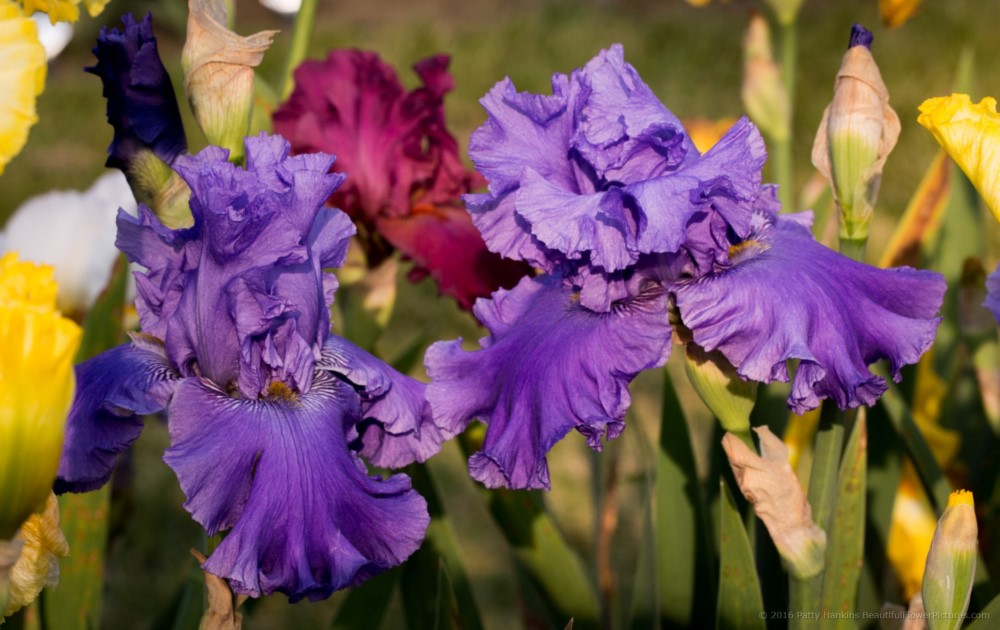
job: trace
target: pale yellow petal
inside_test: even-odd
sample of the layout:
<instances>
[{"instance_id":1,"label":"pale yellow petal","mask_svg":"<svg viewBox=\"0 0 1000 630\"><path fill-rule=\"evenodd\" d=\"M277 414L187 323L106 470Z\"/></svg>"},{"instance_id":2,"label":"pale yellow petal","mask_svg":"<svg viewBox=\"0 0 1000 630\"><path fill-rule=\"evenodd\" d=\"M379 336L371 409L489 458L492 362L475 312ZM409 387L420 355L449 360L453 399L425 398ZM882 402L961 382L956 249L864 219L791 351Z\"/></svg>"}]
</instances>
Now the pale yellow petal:
<instances>
[{"instance_id":1,"label":"pale yellow petal","mask_svg":"<svg viewBox=\"0 0 1000 630\"><path fill-rule=\"evenodd\" d=\"M38 39L35 23L22 15L19 6L9 0L0 0L0 94L4 95L0 101L0 175L4 171L6 164L20 152L26 142L30 128L37 120L35 105L36 98L44 86L46 67L46 57L44 49Z\"/></svg>"},{"instance_id":2,"label":"pale yellow petal","mask_svg":"<svg viewBox=\"0 0 1000 630\"><path fill-rule=\"evenodd\" d=\"M918 122L929 130L950 156L961 168L972 182L996 218L1000 222L1000 116L997 112L995 98L987 97L977 104L973 104L968 94L953 94L948 97L938 97L929 99L920 104Z\"/></svg>"}]
</instances>

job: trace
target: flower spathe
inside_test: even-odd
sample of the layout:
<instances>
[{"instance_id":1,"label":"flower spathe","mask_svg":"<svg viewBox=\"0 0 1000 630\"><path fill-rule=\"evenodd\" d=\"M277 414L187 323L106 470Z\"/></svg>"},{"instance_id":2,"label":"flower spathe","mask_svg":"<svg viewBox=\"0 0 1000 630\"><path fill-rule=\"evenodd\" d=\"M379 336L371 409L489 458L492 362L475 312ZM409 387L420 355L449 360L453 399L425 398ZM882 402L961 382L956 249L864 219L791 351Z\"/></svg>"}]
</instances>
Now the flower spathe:
<instances>
[{"instance_id":1,"label":"flower spathe","mask_svg":"<svg viewBox=\"0 0 1000 630\"><path fill-rule=\"evenodd\" d=\"M45 51L38 39L35 23L28 17L24 16L19 6L10 0L0 0L0 91L3 95L4 103L0 110L0 175L13 157L20 152L27 140L29 129L37 120L35 105L36 98L43 90L47 67Z\"/></svg>"},{"instance_id":2,"label":"flower spathe","mask_svg":"<svg viewBox=\"0 0 1000 630\"><path fill-rule=\"evenodd\" d=\"M432 379L427 395L436 422L453 433L476 417L489 423L482 451L468 462L473 476L489 486L548 488L546 452L573 427L595 448L623 431L629 383L640 371L663 365L669 353L672 330L666 311L671 302L693 341L707 351L719 351L745 381L790 380L786 361L799 359L788 406L800 413L829 398L843 408L872 403L886 386L867 366L886 358L896 379L901 366L914 362L932 343L945 284L938 274L908 269L882 271L856 263L818 244L808 231L809 215L780 216L775 187L760 182L766 152L759 131L745 118L739 121L704 155L697 151L678 119L660 103L615 45L569 75L554 75L551 96L517 92L509 79L499 82L482 100L489 119L472 136L470 156L489 183L488 193L466 196L468 209L491 251L542 268L544 274L478 302L474 312L491 332L476 351L463 351L458 341L437 343L429 349L424 362Z\"/></svg>"},{"instance_id":3,"label":"flower spathe","mask_svg":"<svg viewBox=\"0 0 1000 630\"><path fill-rule=\"evenodd\" d=\"M1000 116L996 109L996 99L986 96L977 104L973 104L969 95L957 93L947 97L936 97L925 100L919 107L921 113L917 121L929 130L949 155L962 169L976 188L995 217L1000 221Z\"/></svg>"},{"instance_id":4,"label":"flower spathe","mask_svg":"<svg viewBox=\"0 0 1000 630\"><path fill-rule=\"evenodd\" d=\"M43 507L55 476L74 387L72 362L80 342L80 327L55 310L56 286L51 268L18 261L15 252L0 256L0 497L0 540L10 539L29 515Z\"/></svg>"},{"instance_id":5,"label":"flower spathe","mask_svg":"<svg viewBox=\"0 0 1000 630\"><path fill-rule=\"evenodd\" d=\"M423 85L406 92L393 69L374 53L357 50L332 50L325 60L304 61L295 71L295 89L284 104L273 112L275 130L289 138L296 152L335 151L339 157L335 170L349 173L348 179L332 196L329 203L343 209L361 225L360 239L372 268L395 249L414 261L413 281L430 274L444 293L453 296L463 308L469 308L477 297L485 297L498 287L511 287L530 270L526 265L505 261L485 249L482 239L458 204L459 197L481 184L481 179L462 164L456 139L446 130L443 96L455 87L445 55L432 56L413 66Z\"/></svg>"},{"instance_id":6,"label":"flower spathe","mask_svg":"<svg viewBox=\"0 0 1000 630\"><path fill-rule=\"evenodd\" d=\"M246 139L246 170L230 164L227 151L212 146L194 156L179 157L174 166L191 188L192 227L167 230L147 208L140 206L139 217L119 215L118 247L149 271L137 275L137 306L143 331L130 342L79 366L80 392L75 401L58 483L59 490L86 490L107 480L116 454L134 440L142 426L136 416L165 409L172 441L163 458L174 470L187 498L185 506L210 535L228 529L230 534L202 566L229 581L235 592L255 596L281 591L292 599L325 597L401 562L420 545L428 520L425 503L402 474L384 480L367 476L357 452L374 454L386 465L403 465L434 453L444 436L428 423L422 385L329 333L329 310L337 280L322 269L342 265L353 227L344 213L322 205L344 177L330 172L333 156L318 153L289 157L289 144L280 137L263 135ZM378 440L383 450L368 447Z\"/></svg>"}]
</instances>

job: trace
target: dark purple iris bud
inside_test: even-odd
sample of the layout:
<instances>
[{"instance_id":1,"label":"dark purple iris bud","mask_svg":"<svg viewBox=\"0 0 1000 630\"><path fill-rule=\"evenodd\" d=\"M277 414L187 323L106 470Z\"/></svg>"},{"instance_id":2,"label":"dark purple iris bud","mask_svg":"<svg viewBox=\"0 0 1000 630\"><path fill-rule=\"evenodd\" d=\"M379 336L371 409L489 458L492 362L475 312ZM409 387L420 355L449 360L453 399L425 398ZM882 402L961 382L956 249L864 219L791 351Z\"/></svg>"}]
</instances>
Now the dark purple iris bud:
<instances>
[{"instance_id":1,"label":"dark purple iris bud","mask_svg":"<svg viewBox=\"0 0 1000 630\"><path fill-rule=\"evenodd\" d=\"M860 24L854 24L851 31L850 40L848 48L852 48L859 45L864 47L870 49L874 38L873 34Z\"/></svg>"},{"instance_id":2,"label":"dark purple iris bud","mask_svg":"<svg viewBox=\"0 0 1000 630\"><path fill-rule=\"evenodd\" d=\"M118 168L130 176L137 167L135 163L139 154L148 150L169 166L187 148L184 130L174 91L168 74L158 54L156 40L153 34L151 14L147 14L139 23L130 13L122 16L123 30L102 27L94 52L98 63L84 70L100 77L103 84L103 94L107 100L107 119L114 129L114 137L109 149L108 166Z\"/></svg>"}]
</instances>

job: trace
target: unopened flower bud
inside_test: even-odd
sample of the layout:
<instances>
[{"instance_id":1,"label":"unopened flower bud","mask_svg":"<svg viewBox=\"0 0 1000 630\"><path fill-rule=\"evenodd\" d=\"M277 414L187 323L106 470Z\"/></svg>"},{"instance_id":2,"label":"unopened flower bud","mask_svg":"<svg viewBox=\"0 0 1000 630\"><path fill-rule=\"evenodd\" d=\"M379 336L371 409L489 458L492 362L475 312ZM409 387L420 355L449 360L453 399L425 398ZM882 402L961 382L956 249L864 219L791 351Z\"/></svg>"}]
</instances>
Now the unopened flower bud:
<instances>
[{"instance_id":1,"label":"unopened flower bud","mask_svg":"<svg viewBox=\"0 0 1000 630\"><path fill-rule=\"evenodd\" d=\"M802 4L803 0L766 0L768 5L772 8L779 22L784 25L790 25L796 20L798 13Z\"/></svg>"},{"instance_id":2,"label":"unopened flower bud","mask_svg":"<svg viewBox=\"0 0 1000 630\"><path fill-rule=\"evenodd\" d=\"M723 438L722 445L742 493L753 506L755 513L764 523L776 547L792 575L800 580L818 574L824 567L827 539L826 532L813 521L809 503L789 463L788 447L766 427L755 428L759 438L761 455L755 454L742 440L729 433Z\"/></svg>"},{"instance_id":3,"label":"unopened flower bud","mask_svg":"<svg viewBox=\"0 0 1000 630\"><path fill-rule=\"evenodd\" d=\"M927 558L922 591L924 607L927 612L931 630L959 628L968 606L976 570L978 533L973 497L970 492L960 490L950 494L947 507L939 520Z\"/></svg>"},{"instance_id":4,"label":"unopened flower bud","mask_svg":"<svg viewBox=\"0 0 1000 630\"><path fill-rule=\"evenodd\" d=\"M766 19L756 13L751 16L744 42L744 74L741 95L746 112L753 122L772 140L779 141L787 139L790 133L790 98L781 80L780 71L773 57L770 41L770 33Z\"/></svg>"},{"instance_id":5,"label":"unopened flower bud","mask_svg":"<svg viewBox=\"0 0 1000 630\"><path fill-rule=\"evenodd\" d=\"M750 416L756 401L758 382L742 380L735 369L719 351L708 353L694 343L688 343L686 347L685 360L685 370L690 382L703 401L717 418L726 431L739 434L748 434L750 427Z\"/></svg>"},{"instance_id":6,"label":"unopened flower bud","mask_svg":"<svg viewBox=\"0 0 1000 630\"><path fill-rule=\"evenodd\" d=\"M901 126L898 117L888 103L889 94L869 49L873 38L871 33L859 25L852 28L850 46L844 56L836 78L833 99L825 111L816 136L812 153L812 164L830 180L840 217L840 239L861 243L866 241L880 185L883 167L898 138Z\"/></svg>"},{"instance_id":7,"label":"unopened flower bud","mask_svg":"<svg viewBox=\"0 0 1000 630\"><path fill-rule=\"evenodd\" d=\"M239 36L226 28L226 10L224 0L189 0L188 32L182 55L186 91L197 121L209 142L229 150L231 162L243 157L243 141L248 132L254 96L254 67L259 65L276 31L265 31L246 37Z\"/></svg>"}]
</instances>

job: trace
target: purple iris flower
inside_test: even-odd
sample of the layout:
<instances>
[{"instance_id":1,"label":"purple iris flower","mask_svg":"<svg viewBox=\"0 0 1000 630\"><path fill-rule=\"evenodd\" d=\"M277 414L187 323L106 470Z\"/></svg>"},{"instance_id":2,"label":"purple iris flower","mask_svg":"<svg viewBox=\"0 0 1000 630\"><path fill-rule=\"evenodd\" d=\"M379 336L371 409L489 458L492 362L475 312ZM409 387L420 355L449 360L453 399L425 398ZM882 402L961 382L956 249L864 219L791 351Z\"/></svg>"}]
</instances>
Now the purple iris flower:
<instances>
[{"instance_id":1,"label":"purple iris flower","mask_svg":"<svg viewBox=\"0 0 1000 630\"><path fill-rule=\"evenodd\" d=\"M175 472L187 499L184 506L209 534L229 532L204 565L205 570L229 580L235 592L256 596L279 591L293 599L321 598L404 561L421 543L429 519L425 503L404 475L369 477L359 454L378 466L395 467L430 457L448 435L431 424L423 386L330 332L329 308L338 282L325 269L342 265L354 227L344 212L322 205L345 177L329 171L335 157L323 153L289 157L290 146L282 137L263 135L246 139L246 170L228 163L228 151L212 146L193 156L179 156L173 165L191 188L192 227L167 230L149 209L141 205L138 218L119 213L117 247L148 271L137 273L137 308L143 330L129 342L81 364L57 482L58 491L87 491L107 482L116 456L139 436L141 415L166 411L171 443L163 458Z\"/></svg>"},{"instance_id":2,"label":"purple iris flower","mask_svg":"<svg viewBox=\"0 0 1000 630\"><path fill-rule=\"evenodd\" d=\"M172 164L175 158L186 150L186 139L180 114L170 78L159 56L152 26L152 17L149 13L138 23L130 13L122 16L123 30L102 28L93 52L97 58L96 65L85 70L100 77L103 84L103 93L107 101L107 119L114 129L114 137L109 149L107 166L118 168L128 174L130 165L141 151L149 150L165 163Z\"/></svg>"},{"instance_id":3,"label":"purple iris flower","mask_svg":"<svg viewBox=\"0 0 1000 630\"><path fill-rule=\"evenodd\" d=\"M489 118L470 140L470 157L489 183L488 193L465 196L468 209L491 251L535 265L546 273L477 302L473 311L490 332L476 351L463 351L460 341L440 342L429 349L425 362L432 381L426 393L436 422L455 433L477 418L489 424L483 447L468 463L473 477L490 487L549 488L546 452L572 428L582 433L594 449L623 432L630 382L640 371L664 365L668 357L672 332L667 313L672 309L705 350L719 350L747 381L790 380L785 361L799 360L788 404L796 413L817 407L827 397L844 409L874 402L887 386L867 366L886 359L896 379L902 365L914 363L933 341L945 285L941 275L907 268L880 270L850 260L816 243L808 230L811 215L780 215L774 187L760 181L766 153L759 131L744 117L707 153L699 154L677 118L660 103L615 45L570 75L554 75L551 95L519 93L507 78L481 99Z\"/></svg>"},{"instance_id":4,"label":"purple iris flower","mask_svg":"<svg viewBox=\"0 0 1000 630\"><path fill-rule=\"evenodd\" d=\"M987 296L984 304L994 315L1000 325L1000 265L999 263L997 269L987 277Z\"/></svg>"}]
</instances>

